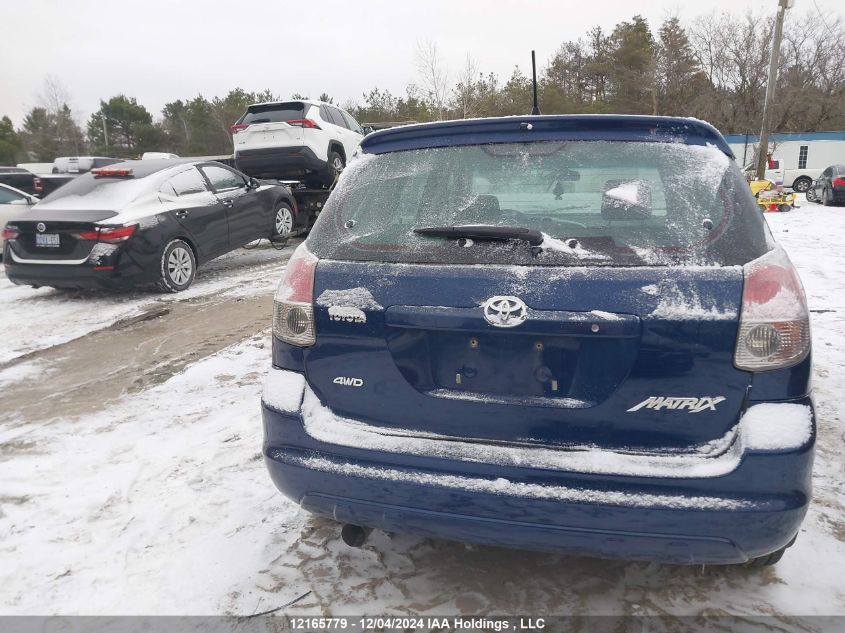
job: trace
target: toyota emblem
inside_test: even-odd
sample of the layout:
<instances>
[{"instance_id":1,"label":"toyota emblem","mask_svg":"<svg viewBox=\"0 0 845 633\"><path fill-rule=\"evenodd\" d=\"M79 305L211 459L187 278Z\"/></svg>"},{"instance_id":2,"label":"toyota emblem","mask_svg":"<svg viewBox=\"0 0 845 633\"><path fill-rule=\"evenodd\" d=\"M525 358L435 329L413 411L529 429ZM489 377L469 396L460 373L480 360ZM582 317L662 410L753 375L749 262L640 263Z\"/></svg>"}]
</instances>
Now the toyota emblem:
<instances>
[{"instance_id":1,"label":"toyota emblem","mask_svg":"<svg viewBox=\"0 0 845 633\"><path fill-rule=\"evenodd\" d=\"M38 232L42 233L46 230L46 226L43 222L39 222L36 226Z\"/></svg>"},{"instance_id":2,"label":"toyota emblem","mask_svg":"<svg viewBox=\"0 0 845 633\"><path fill-rule=\"evenodd\" d=\"M493 326L507 328L518 326L526 320L528 315L528 307L521 299L511 296L496 296L485 301L482 307L485 320Z\"/></svg>"}]
</instances>

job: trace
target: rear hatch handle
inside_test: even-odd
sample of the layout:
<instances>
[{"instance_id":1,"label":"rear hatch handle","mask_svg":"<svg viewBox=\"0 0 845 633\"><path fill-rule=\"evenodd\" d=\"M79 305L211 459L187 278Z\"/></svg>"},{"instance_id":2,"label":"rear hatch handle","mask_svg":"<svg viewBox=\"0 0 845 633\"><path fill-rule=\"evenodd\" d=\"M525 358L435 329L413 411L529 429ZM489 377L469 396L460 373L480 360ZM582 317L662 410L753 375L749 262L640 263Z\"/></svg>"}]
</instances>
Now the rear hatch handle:
<instances>
[{"instance_id":1,"label":"rear hatch handle","mask_svg":"<svg viewBox=\"0 0 845 633\"><path fill-rule=\"evenodd\" d=\"M627 314L619 314L596 311L589 312L536 310L529 308L526 320L518 326L508 331L514 334L528 334L552 336L568 336L598 338L638 338L641 333L641 322L638 316ZM388 308L385 313L385 324L391 327L413 329L479 332L502 331L485 320L482 307L464 308L437 306L410 306L396 305Z\"/></svg>"}]
</instances>

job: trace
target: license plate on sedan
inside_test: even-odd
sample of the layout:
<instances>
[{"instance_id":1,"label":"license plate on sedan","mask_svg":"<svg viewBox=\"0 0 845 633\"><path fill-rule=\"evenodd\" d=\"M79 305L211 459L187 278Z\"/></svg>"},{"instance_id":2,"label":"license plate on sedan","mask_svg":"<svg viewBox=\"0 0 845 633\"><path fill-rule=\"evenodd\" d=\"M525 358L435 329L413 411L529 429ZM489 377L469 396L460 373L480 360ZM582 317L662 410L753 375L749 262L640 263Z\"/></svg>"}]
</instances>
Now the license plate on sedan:
<instances>
[{"instance_id":1,"label":"license plate on sedan","mask_svg":"<svg viewBox=\"0 0 845 633\"><path fill-rule=\"evenodd\" d=\"M60 238L59 234L41 234L37 233L35 236L36 238L35 243L37 247L43 247L52 248L60 246Z\"/></svg>"}]
</instances>

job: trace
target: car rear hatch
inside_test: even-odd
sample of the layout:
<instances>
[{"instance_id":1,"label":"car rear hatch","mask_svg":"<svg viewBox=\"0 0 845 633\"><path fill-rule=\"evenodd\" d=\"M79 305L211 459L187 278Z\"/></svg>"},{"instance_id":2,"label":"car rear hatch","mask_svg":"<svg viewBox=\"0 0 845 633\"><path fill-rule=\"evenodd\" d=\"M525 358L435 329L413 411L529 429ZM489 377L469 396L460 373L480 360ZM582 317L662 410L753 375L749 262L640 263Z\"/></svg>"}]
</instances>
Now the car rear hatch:
<instances>
[{"instance_id":1,"label":"car rear hatch","mask_svg":"<svg viewBox=\"0 0 845 633\"><path fill-rule=\"evenodd\" d=\"M307 355L306 372L311 388L336 414L387 427L441 435L497 441L616 446L677 447L699 444L721 437L738 419L751 375L734 369L732 362L742 291L742 269L737 267L696 271L632 267L604 271L599 278L590 270L480 268L430 265L403 266L324 261L318 265L315 282L317 342ZM485 310L496 309L495 297L516 298L528 305L527 318L515 327L496 327L485 320ZM679 399L657 407L657 398Z\"/></svg>"},{"instance_id":2,"label":"car rear hatch","mask_svg":"<svg viewBox=\"0 0 845 633\"><path fill-rule=\"evenodd\" d=\"M248 110L232 127L235 150L272 147L291 147L304 145L304 129L314 123L305 117L306 103L293 101L284 103L264 104L249 106Z\"/></svg>"},{"instance_id":3,"label":"car rear hatch","mask_svg":"<svg viewBox=\"0 0 845 633\"><path fill-rule=\"evenodd\" d=\"M474 441L667 450L699 446L723 437L738 422L753 375L733 366L743 296L744 264L770 250L765 226L734 164L716 149L652 143L578 143L551 145L450 147L391 153L354 162L317 223L306 246L318 259L313 274L314 343L303 354L307 383L322 404L338 415L390 430ZM494 229L513 225L544 230L539 244L523 239L489 239L465 226L483 224ZM420 235L413 230L437 224L453 229L452 237Z\"/></svg>"}]
</instances>

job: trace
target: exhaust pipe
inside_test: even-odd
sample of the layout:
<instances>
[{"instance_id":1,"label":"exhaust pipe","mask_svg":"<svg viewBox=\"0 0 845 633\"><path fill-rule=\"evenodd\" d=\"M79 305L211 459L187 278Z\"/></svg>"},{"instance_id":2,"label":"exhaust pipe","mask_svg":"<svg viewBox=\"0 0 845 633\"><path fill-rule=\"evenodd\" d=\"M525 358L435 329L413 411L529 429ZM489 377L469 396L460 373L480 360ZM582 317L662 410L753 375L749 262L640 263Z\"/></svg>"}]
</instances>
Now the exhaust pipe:
<instances>
[{"instance_id":1,"label":"exhaust pipe","mask_svg":"<svg viewBox=\"0 0 845 633\"><path fill-rule=\"evenodd\" d=\"M341 537L344 543L348 546L358 548L364 545L373 529L351 524L344 524L341 531Z\"/></svg>"}]
</instances>

